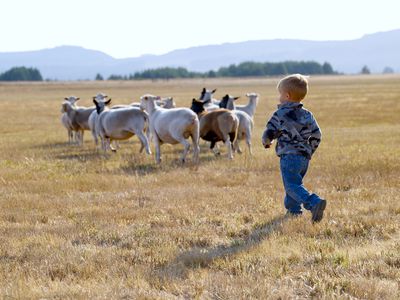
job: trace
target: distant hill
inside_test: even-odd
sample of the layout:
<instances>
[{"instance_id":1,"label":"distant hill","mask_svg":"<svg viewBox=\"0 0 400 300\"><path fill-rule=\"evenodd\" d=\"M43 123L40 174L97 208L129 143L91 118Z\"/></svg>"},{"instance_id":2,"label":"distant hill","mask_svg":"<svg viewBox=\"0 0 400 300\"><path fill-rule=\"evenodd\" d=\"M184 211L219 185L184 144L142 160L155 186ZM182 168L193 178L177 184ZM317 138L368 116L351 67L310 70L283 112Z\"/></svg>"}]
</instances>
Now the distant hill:
<instances>
[{"instance_id":1,"label":"distant hill","mask_svg":"<svg viewBox=\"0 0 400 300\"><path fill-rule=\"evenodd\" d=\"M166 67L184 67L192 71L202 71L215 70L221 67L246 61L268 62L277 62L289 60L313 60L320 63L329 62L336 71L347 73L358 73L365 64L374 73L381 73L384 68L388 66L400 73L400 29L386 32L382 32L366 35L359 39L344 41L313 41L284 39L251 41L194 47L172 51L163 55L145 55L133 58L116 59L102 52L74 46L64 46L36 51L22 52L0 53L0 73L15 66L35 67L39 69L44 78L64 80L94 79L98 72L107 78L110 74L117 74L124 75L151 68Z\"/></svg>"}]
</instances>

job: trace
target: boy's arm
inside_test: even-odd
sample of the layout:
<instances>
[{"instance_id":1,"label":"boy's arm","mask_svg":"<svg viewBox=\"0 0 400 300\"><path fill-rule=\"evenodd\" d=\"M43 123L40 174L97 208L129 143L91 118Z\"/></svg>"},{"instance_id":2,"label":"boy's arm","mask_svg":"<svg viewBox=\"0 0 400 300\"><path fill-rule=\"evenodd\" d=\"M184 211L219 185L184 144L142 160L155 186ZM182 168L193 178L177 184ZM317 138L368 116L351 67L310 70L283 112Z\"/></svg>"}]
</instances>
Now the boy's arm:
<instances>
[{"instance_id":1,"label":"boy's arm","mask_svg":"<svg viewBox=\"0 0 400 300\"><path fill-rule=\"evenodd\" d=\"M271 118L267 123L266 128L262 136L262 143L265 148L269 148L275 138L279 137L280 130L279 129L280 124L279 123L279 119L277 113L275 112Z\"/></svg>"},{"instance_id":2,"label":"boy's arm","mask_svg":"<svg viewBox=\"0 0 400 300\"><path fill-rule=\"evenodd\" d=\"M314 153L318 147L321 141L322 134L319 126L313 115L311 115L312 119L311 128L311 135L308 140L308 141L311 146L312 154L314 154Z\"/></svg>"}]
</instances>

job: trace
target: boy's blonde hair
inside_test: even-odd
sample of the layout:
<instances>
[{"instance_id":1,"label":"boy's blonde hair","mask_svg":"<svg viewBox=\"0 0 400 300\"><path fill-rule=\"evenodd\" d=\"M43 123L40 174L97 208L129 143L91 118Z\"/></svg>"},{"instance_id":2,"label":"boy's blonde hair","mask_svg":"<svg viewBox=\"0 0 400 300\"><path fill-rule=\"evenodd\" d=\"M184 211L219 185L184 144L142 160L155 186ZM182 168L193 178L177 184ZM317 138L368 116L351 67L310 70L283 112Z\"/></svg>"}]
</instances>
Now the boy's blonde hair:
<instances>
[{"instance_id":1,"label":"boy's blonde hair","mask_svg":"<svg viewBox=\"0 0 400 300\"><path fill-rule=\"evenodd\" d=\"M280 92L282 91L290 94L291 99L296 101L300 101L304 99L308 91L308 82L307 78L309 77L299 74L294 74L287 76L280 80L277 87Z\"/></svg>"}]
</instances>

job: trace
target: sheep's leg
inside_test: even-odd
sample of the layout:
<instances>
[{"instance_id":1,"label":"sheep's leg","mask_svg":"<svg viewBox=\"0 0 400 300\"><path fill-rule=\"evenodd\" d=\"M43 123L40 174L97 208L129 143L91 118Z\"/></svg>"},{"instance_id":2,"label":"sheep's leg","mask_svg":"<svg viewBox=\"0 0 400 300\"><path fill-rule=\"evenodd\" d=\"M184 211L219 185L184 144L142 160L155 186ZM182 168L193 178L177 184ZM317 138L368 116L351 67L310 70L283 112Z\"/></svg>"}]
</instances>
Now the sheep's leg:
<instances>
[{"instance_id":1,"label":"sheep's leg","mask_svg":"<svg viewBox=\"0 0 400 300\"><path fill-rule=\"evenodd\" d=\"M135 134L137 135L141 143L141 145L140 154L144 148L147 154L151 154L150 146L149 145L149 141L146 136L142 131L137 131Z\"/></svg>"},{"instance_id":2,"label":"sheep's leg","mask_svg":"<svg viewBox=\"0 0 400 300\"><path fill-rule=\"evenodd\" d=\"M161 162L161 157L160 146L160 142L158 138L158 136L153 136L155 146L156 156L156 161L159 165Z\"/></svg>"},{"instance_id":3,"label":"sheep's leg","mask_svg":"<svg viewBox=\"0 0 400 300\"><path fill-rule=\"evenodd\" d=\"M93 130L91 131L96 147L98 144L98 138L95 130Z\"/></svg>"},{"instance_id":4,"label":"sheep's leg","mask_svg":"<svg viewBox=\"0 0 400 300\"><path fill-rule=\"evenodd\" d=\"M251 142L252 130L251 132L252 127L250 128L247 127L245 132L243 133L245 140L246 144L247 144L250 155L253 155Z\"/></svg>"},{"instance_id":5,"label":"sheep's leg","mask_svg":"<svg viewBox=\"0 0 400 300\"><path fill-rule=\"evenodd\" d=\"M73 140L73 134L72 130L68 129L67 131L68 137L68 144L71 144Z\"/></svg>"},{"instance_id":6,"label":"sheep's leg","mask_svg":"<svg viewBox=\"0 0 400 300\"><path fill-rule=\"evenodd\" d=\"M154 143L156 155L156 163L159 164L161 163L161 153L160 149L161 141L159 137L156 132L155 128L152 125L152 123L150 123L149 126L152 139Z\"/></svg>"},{"instance_id":7,"label":"sheep's leg","mask_svg":"<svg viewBox=\"0 0 400 300\"><path fill-rule=\"evenodd\" d=\"M73 132L74 134L74 139L73 137L74 143L74 144L78 144L79 142L79 131L75 131Z\"/></svg>"},{"instance_id":8,"label":"sheep's leg","mask_svg":"<svg viewBox=\"0 0 400 300\"><path fill-rule=\"evenodd\" d=\"M181 162L184 163L186 159L187 154L190 148L190 144L183 136L175 139L180 142L184 147L184 151L183 151L181 156L180 159Z\"/></svg>"},{"instance_id":9,"label":"sheep's leg","mask_svg":"<svg viewBox=\"0 0 400 300\"><path fill-rule=\"evenodd\" d=\"M239 143L239 139L236 139L233 145L234 146L234 150L238 152L240 154L242 153L242 149L240 147Z\"/></svg>"},{"instance_id":10,"label":"sheep's leg","mask_svg":"<svg viewBox=\"0 0 400 300\"><path fill-rule=\"evenodd\" d=\"M225 143L226 146L228 151L228 159L233 159L232 146L232 144L229 138L230 137L227 137Z\"/></svg>"},{"instance_id":11,"label":"sheep's leg","mask_svg":"<svg viewBox=\"0 0 400 300\"><path fill-rule=\"evenodd\" d=\"M199 143L199 130L198 126L196 127L195 127L193 131L191 136L192 140L193 148L193 162L197 164L199 163L199 154L200 150Z\"/></svg>"},{"instance_id":12,"label":"sheep's leg","mask_svg":"<svg viewBox=\"0 0 400 300\"><path fill-rule=\"evenodd\" d=\"M108 148L108 142L109 142L108 138L104 137L102 137L102 148L104 152L107 152Z\"/></svg>"},{"instance_id":13,"label":"sheep's leg","mask_svg":"<svg viewBox=\"0 0 400 300\"><path fill-rule=\"evenodd\" d=\"M151 132L150 127L151 126L147 126L145 129L147 139L150 144L152 136Z\"/></svg>"},{"instance_id":14,"label":"sheep's leg","mask_svg":"<svg viewBox=\"0 0 400 300\"><path fill-rule=\"evenodd\" d=\"M80 139L80 131L78 130L76 131L75 132L75 144L78 145L79 145Z\"/></svg>"},{"instance_id":15,"label":"sheep's leg","mask_svg":"<svg viewBox=\"0 0 400 300\"><path fill-rule=\"evenodd\" d=\"M246 143L248 147L250 155L253 155L251 142L251 138L247 136L246 139Z\"/></svg>"},{"instance_id":16,"label":"sheep's leg","mask_svg":"<svg viewBox=\"0 0 400 300\"><path fill-rule=\"evenodd\" d=\"M83 145L84 131L82 130L80 130L79 141L79 145L82 146Z\"/></svg>"},{"instance_id":17,"label":"sheep's leg","mask_svg":"<svg viewBox=\"0 0 400 300\"><path fill-rule=\"evenodd\" d=\"M210 149L213 151L214 155L219 156L220 154L220 152L218 144L214 141L210 142Z\"/></svg>"},{"instance_id":18,"label":"sheep's leg","mask_svg":"<svg viewBox=\"0 0 400 300\"><path fill-rule=\"evenodd\" d=\"M115 142L110 138L106 139L108 140L108 144L109 150L110 148L112 152L116 152L117 150L117 149L113 147L112 143Z\"/></svg>"},{"instance_id":19,"label":"sheep's leg","mask_svg":"<svg viewBox=\"0 0 400 300\"><path fill-rule=\"evenodd\" d=\"M83 144L83 132L82 130L78 130L76 131L75 132L75 141L79 147L80 146Z\"/></svg>"},{"instance_id":20,"label":"sheep's leg","mask_svg":"<svg viewBox=\"0 0 400 300\"><path fill-rule=\"evenodd\" d=\"M116 149L120 149L120 146L118 141L116 140L111 140L110 144L110 148L114 150L111 150L115 152L118 150Z\"/></svg>"}]
</instances>

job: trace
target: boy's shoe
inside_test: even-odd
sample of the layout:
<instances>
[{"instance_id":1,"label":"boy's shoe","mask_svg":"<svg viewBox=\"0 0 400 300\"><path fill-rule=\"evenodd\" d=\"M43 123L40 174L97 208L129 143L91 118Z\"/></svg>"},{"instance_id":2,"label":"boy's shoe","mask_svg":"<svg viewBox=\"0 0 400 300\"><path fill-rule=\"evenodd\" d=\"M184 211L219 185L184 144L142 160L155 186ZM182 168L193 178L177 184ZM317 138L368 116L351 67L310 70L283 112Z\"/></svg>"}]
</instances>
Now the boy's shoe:
<instances>
[{"instance_id":1,"label":"boy's shoe","mask_svg":"<svg viewBox=\"0 0 400 300\"><path fill-rule=\"evenodd\" d=\"M314 223L319 222L321 221L323 217L323 213L326 207L327 201L323 199L321 199L321 201L314 206L311 211L312 213L312 222Z\"/></svg>"}]
</instances>

